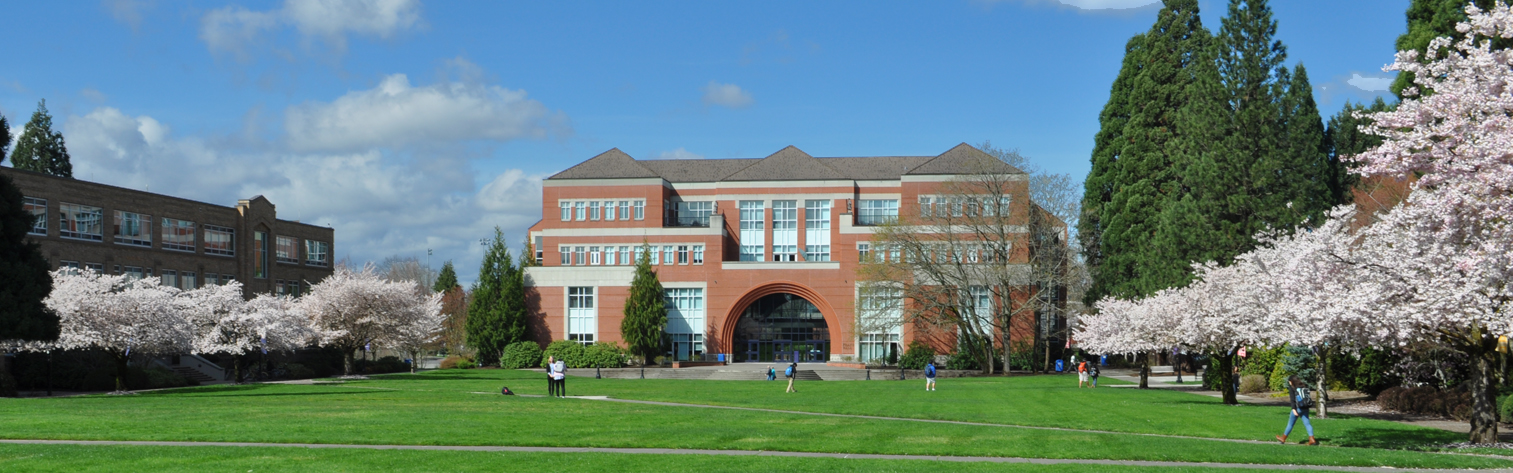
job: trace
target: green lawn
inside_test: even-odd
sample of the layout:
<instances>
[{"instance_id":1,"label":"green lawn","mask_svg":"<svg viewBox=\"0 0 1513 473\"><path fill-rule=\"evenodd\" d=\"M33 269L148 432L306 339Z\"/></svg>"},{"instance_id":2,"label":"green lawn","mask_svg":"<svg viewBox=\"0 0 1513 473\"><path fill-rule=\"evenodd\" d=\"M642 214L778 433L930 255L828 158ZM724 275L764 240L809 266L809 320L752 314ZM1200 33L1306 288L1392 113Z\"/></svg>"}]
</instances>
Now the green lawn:
<instances>
[{"instance_id":1,"label":"green lawn","mask_svg":"<svg viewBox=\"0 0 1513 473\"><path fill-rule=\"evenodd\" d=\"M476 472L518 471L714 472L725 471L855 472L959 472L1002 471L1062 473L1113 471L1136 473L1209 471L1201 468L1113 467L1106 465L1039 465L948 462L913 460L882 460L694 455L670 455L575 453L541 453L328 449L240 447L159 447L0 445L0 470L11 472L116 472L124 470L166 472L242 471L257 472L380 472L427 471ZM1275 470L1225 469L1230 473L1256 473Z\"/></svg>"},{"instance_id":2,"label":"green lawn","mask_svg":"<svg viewBox=\"0 0 1513 473\"><path fill-rule=\"evenodd\" d=\"M521 393L545 393L540 373L496 370L451 370L329 385L265 385L201 387L124 396L0 400L0 438L211 441L441 445L490 445L670 448L1218 462L1417 467L1513 467L1513 462L1487 458L1380 449L1315 447L928 423L616 403L601 401L500 396L495 394L502 383ZM816 412L853 413L1155 433L1263 438L1281 427L1280 408L1231 407L1192 394L1113 388L1092 390L1063 387L1064 377L1026 377L941 380L941 391L926 393L914 382L801 382L798 394L782 395L783 385L769 382L569 379L570 394L598 394L624 398L768 407ZM1361 419L1319 421L1323 439L1336 444L1400 446L1461 439L1458 435ZM459 471L484 460L454 452L423 452L441 460L455 454ZM678 456L663 458L675 469L709 464ZM150 448L124 447L154 462ZM657 469L656 460L640 459L629 463ZM0 452L24 452L33 447L8 447ZM737 464L731 458L715 458L713 464ZM228 455L217 449L199 455ZM317 455L371 455L337 452ZM398 458L411 452L385 452Z\"/></svg>"}]
</instances>

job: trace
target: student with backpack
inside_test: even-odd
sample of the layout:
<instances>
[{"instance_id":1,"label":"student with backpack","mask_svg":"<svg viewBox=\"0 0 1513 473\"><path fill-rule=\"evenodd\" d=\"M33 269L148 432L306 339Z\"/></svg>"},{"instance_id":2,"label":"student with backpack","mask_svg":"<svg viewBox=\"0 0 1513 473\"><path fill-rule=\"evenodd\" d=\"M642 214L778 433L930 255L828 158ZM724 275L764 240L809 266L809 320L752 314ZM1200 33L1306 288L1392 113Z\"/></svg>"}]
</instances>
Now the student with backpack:
<instances>
[{"instance_id":1,"label":"student with backpack","mask_svg":"<svg viewBox=\"0 0 1513 473\"><path fill-rule=\"evenodd\" d=\"M786 368L785 375L788 379L788 383L786 393L796 393L796 389L794 387L794 382L796 378L797 368L797 364L795 360Z\"/></svg>"},{"instance_id":2,"label":"student with backpack","mask_svg":"<svg viewBox=\"0 0 1513 473\"><path fill-rule=\"evenodd\" d=\"M927 382L926 389L928 391L935 391L937 370L932 360L925 368L925 374Z\"/></svg>"},{"instance_id":3,"label":"student with backpack","mask_svg":"<svg viewBox=\"0 0 1513 473\"><path fill-rule=\"evenodd\" d=\"M1308 434L1308 439L1304 444L1309 445L1317 445L1318 443L1314 436L1314 432L1308 414L1308 410L1313 407L1315 402L1305 383L1304 383L1295 375L1288 378L1289 386L1288 395L1292 409L1289 418L1288 424L1283 434L1275 437L1283 444L1294 427L1297 420L1301 418Z\"/></svg>"},{"instance_id":4,"label":"student with backpack","mask_svg":"<svg viewBox=\"0 0 1513 473\"><path fill-rule=\"evenodd\" d=\"M557 382L555 357L549 355L547 361L545 368L548 379L549 397L557 397L558 389L557 391L558 384Z\"/></svg>"},{"instance_id":5,"label":"student with backpack","mask_svg":"<svg viewBox=\"0 0 1513 473\"><path fill-rule=\"evenodd\" d=\"M1089 365L1089 376L1091 381L1090 388L1097 388L1098 379L1100 374L1100 370L1097 363L1095 362Z\"/></svg>"},{"instance_id":6,"label":"student with backpack","mask_svg":"<svg viewBox=\"0 0 1513 473\"><path fill-rule=\"evenodd\" d=\"M557 360L552 366L553 375L557 388L557 397L562 398L566 398L565 389L565 370L566 368L564 360Z\"/></svg>"},{"instance_id":7,"label":"student with backpack","mask_svg":"<svg viewBox=\"0 0 1513 473\"><path fill-rule=\"evenodd\" d=\"M1085 387L1089 380L1089 374L1086 360L1077 363L1077 368L1079 379L1079 388Z\"/></svg>"}]
</instances>

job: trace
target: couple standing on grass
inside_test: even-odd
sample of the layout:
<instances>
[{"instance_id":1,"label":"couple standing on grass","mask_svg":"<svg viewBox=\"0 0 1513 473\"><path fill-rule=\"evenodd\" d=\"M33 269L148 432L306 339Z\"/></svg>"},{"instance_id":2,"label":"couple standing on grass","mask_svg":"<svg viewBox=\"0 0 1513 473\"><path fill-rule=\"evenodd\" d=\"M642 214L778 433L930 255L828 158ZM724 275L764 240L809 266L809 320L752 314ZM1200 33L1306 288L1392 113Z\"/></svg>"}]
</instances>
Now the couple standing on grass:
<instances>
[{"instance_id":1,"label":"couple standing on grass","mask_svg":"<svg viewBox=\"0 0 1513 473\"><path fill-rule=\"evenodd\" d=\"M547 370L549 386L549 396L563 398L565 398L565 361L557 360L552 356L548 356Z\"/></svg>"}]
</instances>

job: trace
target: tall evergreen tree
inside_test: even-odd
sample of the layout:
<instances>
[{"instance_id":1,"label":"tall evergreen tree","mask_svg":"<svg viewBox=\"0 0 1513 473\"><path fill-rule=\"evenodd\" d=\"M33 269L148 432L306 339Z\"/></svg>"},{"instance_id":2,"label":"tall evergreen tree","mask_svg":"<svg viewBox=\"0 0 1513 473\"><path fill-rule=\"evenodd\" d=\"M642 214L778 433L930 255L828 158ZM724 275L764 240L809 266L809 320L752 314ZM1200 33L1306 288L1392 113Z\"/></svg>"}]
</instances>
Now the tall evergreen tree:
<instances>
[{"instance_id":1,"label":"tall evergreen tree","mask_svg":"<svg viewBox=\"0 0 1513 473\"><path fill-rule=\"evenodd\" d=\"M621 333L631 353L642 357L643 364L649 364L653 357L661 353L667 319L667 313L664 290L651 266L650 257L650 247L644 243L637 258L635 273L623 311Z\"/></svg>"},{"instance_id":2,"label":"tall evergreen tree","mask_svg":"<svg viewBox=\"0 0 1513 473\"><path fill-rule=\"evenodd\" d=\"M1373 113L1386 111L1390 108L1381 97L1377 97L1369 106L1362 104L1353 104L1347 101L1340 112L1329 119L1325 133L1326 152L1330 161L1331 174L1329 177L1330 193L1335 205L1350 203L1352 199L1351 189L1360 184L1360 177L1355 171L1355 164L1342 159L1381 146L1382 137L1361 131L1370 122L1370 118L1356 117L1357 113Z\"/></svg>"},{"instance_id":3,"label":"tall evergreen tree","mask_svg":"<svg viewBox=\"0 0 1513 473\"><path fill-rule=\"evenodd\" d=\"M0 115L0 162L4 161L8 155L12 139L7 119L2 115Z\"/></svg>"},{"instance_id":4,"label":"tall evergreen tree","mask_svg":"<svg viewBox=\"0 0 1513 473\"><path fill-rule=\"evenodd\" d=\"M51 341L59 337L59 317L42 303L53 288L48 264L37 245L26 240L26 234L34 226L34 216L24 209L22 194L9 177L0 174L0 340L18 340ZM0 354L0 396L15 396L15 384L9 374L9 357Z\"/></svg>"},{"instance_id":5,"label":"tall evergreen tree","mask_svg":"<svg viewBox=\"0 0 1513 473\"><path fill-rule=\"evenodd\" d=\"M432 288L433 292L444 293L460 286L458 282L452 262L448 259L444 264Z\"/></svg>"},{"instance_id":6,"label":"tall evergreen tree","mask_svg":"<svg viewBox=\"0 0 1513 473\"><path fill-rule=\"evenodd\" d=\"M1173 165L1180 170L1180 176L1169 192L1157 223L1158 229L1153 242L1156 248L1157 260L1167 264L1152 269L1160 272L1151 274L1147 294L1168 287L1186 285L1191 279L1191 263L1215 259L1223 234L1209 217L1227 204L1226 189L1215 189L1211 183L1223 180L1227 170L1220 166L1222 160L1216 157L1228 155L1225 140L1230 116L1227 105L1227 96L1217 66L1217 57L1220 51L1217 39L1209 36L1203 43L1190 66L1191 80L1184 92L1185 101L1178 111L1177 127L1181 132L1171 149Z\"/></svg>"},{"instance_id":7,"label":"tall evergreen tree","mask_svg":"<svg viewBox=\"0 0 1513 473\"><path fill-rule=\"evenodd\" d=\"M477 280L472 288L466 326L467 344L475 350L479 364L496 364L508 344L524 339L526 334L524 314L523 280L508 250L501 230L496 227L494 238L482 262Z\"/></svg>"},{"instance_id":8,"label":"tall evergreen tree","mask_svg":"<svg viewBox=\"0 0 1513 473\"><path fill-rule=\"evenodd\" d=\"M1467 5L1474 4L1481 10L1491 10L1496 4L1498 0L1412 0L1406 13L1407 30L1397 38L1395 45L1397 50L1402 51L1412 50L1419 51L1421 61L1430 42L1437 37L1457 37L1456 24L1467 20L1465 9ZM1401 71L1395 78L1389 89L1401 100L1404 96L1404 91L1413 84L1413 74ZM1494 48L1506 48L1513 44L1513 40L1502 38L1495 38L1493 44Z\"/></svg>"},{"instance_id":9,"label":"tall evergreen tree","mask_svg":"<svg viewBox=\"0 0 1513 473\"><path fill-rule=\"evenodd\" d=\"M1332 191L1331 178L1339 173L1332 168L1335 162L1329 159L1325 127L1313 96L1306 70L1302 64L1296 64L1282 101L1283 121L1285 130L1280 169L1286 178L1282 179L1274 200L1266 205L1278 205L1284 208L1291 202L1291 215L1284 212L1271 225L1291 227L1305 222L1320 223L1336 200Z\"/></svg>"},{"instance_id":10,"label":"tall evergreen tree","mask_svg":"<svg viewBox=\"0 0 1513 473\"><path fill-rule=\"evenodd\" d=\"M1091 270L1101 267L1104 259L1102 240L1107 214L1106 206L1110 203L1120 175L1118 171L1120 155L1124 145L1123 133L1135 104L1131 103L1133 82L1141 70L1142 62L1141 46L1144 34L1133 37L1128 41L1122 67L1111 88L1110 96L1100 115L1100 129L1096 135L1091 169L1084 182L1085 190L1082 203L1083 215L1078 221L1078 235L1087 267ZM1107 288L1115 278L1111 275L1107 277L1094 277L1092 286L1085 293L1084 302L1090 305L1108 292Z\"/></svg>"},{"instance_id":11,"label":"tall evergreen tree","mask_svg":"<svg viewBox=\"0 0 1513 473\"><path fill-rule=\"evenodd\" d=\"M1187 101L1185 93L1193 81L1192 66L1204 56L1202 52L1211 34L1202 26L1196 0L1166 0L1154 25L1136 43L1138 55L1133 61L1140 70L1129 79L1127 93L1121 95L1121 103L1111 102L1106 111L1113 119L1106 122L1099 136L1109 144L1095 151L1095 165L1100 158L1107 170L1087 191L1087 205L1097 208L1096 228L1102 232L1096 236L1099 265L1094 273L1094 297L1105 295L1133 298L1186 281L1172 279L1173 267L1186 267L1186 262L1163 259L1155 243L1161 211L1167 204L1180 176L1174 159L1184 131L1179 125L1179 111ZM1124 125L1116 134L1107 127L1125 119ZM1107 202L1098 206L1102 191L1108 191Z\"/></svg>"},{"instance_id":12,"label":"tall evergreen tree","mask_svg":"<svg viewBox=\"0 0 1513 473\"><path fill-rule=\"evenodd\" d=\"M69 155L62 134L52 129L52 119L42 100L23 130L22 134L16 142L16 147L10 158L13 167L68 178L72 178L72 169Z\"/></svg>"}]
</instances>

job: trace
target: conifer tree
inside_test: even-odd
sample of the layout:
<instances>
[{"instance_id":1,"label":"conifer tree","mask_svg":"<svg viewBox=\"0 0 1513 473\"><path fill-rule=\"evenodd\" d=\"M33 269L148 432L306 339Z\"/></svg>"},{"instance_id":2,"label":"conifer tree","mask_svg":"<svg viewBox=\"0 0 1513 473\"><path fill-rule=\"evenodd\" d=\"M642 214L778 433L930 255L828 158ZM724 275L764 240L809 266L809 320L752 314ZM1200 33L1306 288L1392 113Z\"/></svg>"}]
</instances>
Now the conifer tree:
<instances>
[{"instance_id":1,"label":"conifer tree","mask_svg":"<svg viewBox=\"0 0 1513 473\"><path fill-rule=\"evenodd\" d=\"M1456 37L1460 35L1456 28L1456 24L1467 20L1465 7L1473 3L1483 11L1491 10L1498 0L1412 0L1406 12L1407 22L1407 30L1397 38L1395 45L1398 51L1416 50L1420 52L1421 63L1427 48L1431 40L1438 37ZM1403 92L1413 84L1413 74L1409 72L1399 72L1389 88L1400 100L1404 97ZM1493 40L1493 48L1505 48L1513 44L1513 40L1497 38Z\"/></svg>"},{"instance_id":2,"label":"conifer tree","mask_svg":"<svg viewBox=\"0 0 1513 473\"><path fill-rule=\"evenodd\" d=\"M15 151L10 156L12 166L16 168L68 178L72 178L72 169L69 155L62 134L52 130L52 119L42 100L16 143Z\"/></svg>"},{"instance_id":3,"label":"conifer tree","mask_svg":"<svg viewBox=\"0 0 1513 473\"><path fill-rule=\"evenodd\" d=\"M0 115L0 162L4 161L8 155L12 139L7 119L2 115Z\"/></svg>"},{"instance_id":4,"label":"conifer tree","mask_svg":"<svg viewBox=\"0 0 1513 473\"><path fill-rule=\"evenodd\" d=\"M1123 133L1133 109L1131 102L1134 77L1140 72L1142 63L1141 46L1144 35L1137 35L1128 40L1122 67L1111 88L1110 96L1100 115L1100 129L1095 136L1095 145L1092 155L1092 167L1084 182L1085 192L1082 203L1083 215L1078 221L1078 234L1087 268L1099 268L1103 262L1102 239L1106 216L1105 208L1111 200L1120 176L1118 168L1120 155L1124 145ZM1090 305L1107 293L1106 287L1112 280L1112 276L1102 278L1094 277L1094 283L1085 294L1085 303Z\"/></svg>"},{"instance_id":5,"label":"conifer tree","mask_svg":"<svg viewBox=\"0 0 1513 473\"><path fill-rule=\"evenodd\" d=\"M1282 102L1285 135L1281 169L1293 178L1283 180L1278 190L1280 197L1267 204L1284 208L1291 202L1293 213L1282 212L1271 224L1278 228L1293 227L1307 222L1316 225L1324 219L1329 209L1336 206L1330 180L1339 172L1331 168L1336 164L1328 156L1325 127L1313 96L1306 70L1302 64L1296 64Z\"/></svg>"},{"instance_id":6,"label":"conifer tree","mask_svg":"<svg viewBox=\"0 0 1513 473\"><path fill-rule=\"evenodd\" d=\"M523 281L506 246L502 231L496 226L494 238L481 265L478 278L473 287L466 326L467 344L475 350L478 363L483 364L496 364L508 344L524 339L526 333L524 315Z\"/></svg>"},{"instance_id":7,"label":"conifer tree","mask_svg":"<svg viewBox=\"0 0 1513 473\"><path fill-rule=\"evenodd\" d=\"M1355 116L1357 112L1368 113L1377 113L1386 111L1390 108L1382 98L1378 97L1368 106L1361 104L1353 104L1347 101L1340 112L1330 118L1325 133L1326 151L1329 157L1331 174L1329 177L1330 193L1335 206L1353 201L1351 189L1360 184L1360 177L1354 172L1355 164L1341 158L1358 154L1380 146L1383 140L1380 136L1366 133L1361 130L1372 121L1368 118Z\"/></svg>"},{"instance_id":8,"label":"conifer tree","mask_svg":"<svg viewBox=\"0 0 1513 473\"><path fill-rule=\"evenodd\" d=\"M53 341L59 336L59 317L42 303L53 289L48 264L37 245L24 239L34 223L34 216L24 209L22 194L9 177L0 174L0 340ZM15 396L15 384L9 374L9 358L0 353L0 396Z\"/></svg>"},{"instance_id":9,"label":"conifer tree","mask_svg":"<svg viewBox=\"0 0 1513 473\"><path fill-rule=\"evenodd\" d=\"M432 288L433 292L441 293L445 293L460 286L458 282L452 262L448 259L444 264Z\"/></svg>"},{"instance_id":10,"label":"conifer tree","mask_svg":"<svg viewBox=\"0 0 1513 473\"><path fill-rule=\"evenodd\" d=\"M651 266L649 245L644 242L637 258L634 278L624 306L621 333L631 353L642 357L643 365L649 364L653 357L661 353L667 319L667 313L664 290Z\"/></svg>"}]
</instances>

